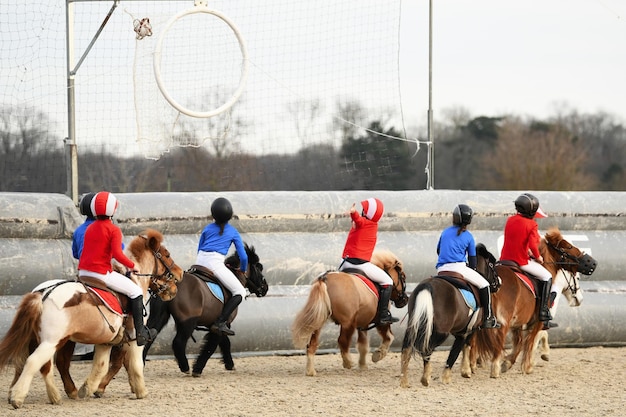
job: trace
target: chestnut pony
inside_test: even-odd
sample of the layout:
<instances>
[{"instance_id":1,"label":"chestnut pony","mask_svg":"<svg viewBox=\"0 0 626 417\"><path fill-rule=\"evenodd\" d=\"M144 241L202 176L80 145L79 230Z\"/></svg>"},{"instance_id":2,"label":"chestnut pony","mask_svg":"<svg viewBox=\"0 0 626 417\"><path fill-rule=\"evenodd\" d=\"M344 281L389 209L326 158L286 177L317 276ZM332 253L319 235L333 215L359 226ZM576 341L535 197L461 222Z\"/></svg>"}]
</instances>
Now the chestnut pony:
<instances>
[{"instance_id":1,"label":"chestnut pony","mask_svg":"<svg viewBox=\"0 0 626 417\"><path fill-rule=\"evenodd\" d=\"M436 276L427 278L420 282L410 296L408 307L409 318L402 345L401 362L401 388L409 388L408 367L411 359L417 352L422 359L423 367L421 382L423 386L429 386L432 374L431 356L435 349L444 343L451 334L455 338L448 355L442 377L442 383L450 383L452 376L452 368L458 357L482 321L482 309L477 304L478 296L464 280L448 276L443 272ZM496 259L492 256L483 260L481 265L490 266L479 270L489 283L491 292L497 291L500 285L493 267ZM462 376L471 377L471 369L468 362L464 361L461 371Z\"/></svg>"},{"instance_id":2,"label":"chestnut pony","mask_svg":"<svg viewBox=\"0 0 626 417\"><path fill-rule=\"evenodd\" d=\"M81 398L91 395L108 369L111 346L123 342L128 343L129 369L129 383L137 398L144 398L147 394L143 374L142 347L137 346L135 340L130 341L125 329L126 317L104 305L103 301L82 283L74 281L54 280L40 285L22 298L12 324L0 344L0 370L11 364L15 367L15 376L9 392L9 401L15 409L21 407L28 393L33 376L38 370L42 374L50 402L57 405L62 401L54 382L52 369L57 349L68 349L71 353L75 342L95 345L94 358L91 372L78 393ZM142 288L146 298L149 287L166 299L176 296L176 283L181 279L183 271L171 258L168 250L162 245L163 237L159 232L149 229L132 240L125 250L126 255L134 261L139 273L130 278ZM128 318L128 324L132 326L132 318Z\"/></svg>"},{"instance_id":3,"label":"chestnut pony","mask_svg":"<svg viewBox=\"0 0 626 417\"><path fill-rule=\"evenodd\" d=\"M538 320L538 312L536 296L536 290L525 284L521 271L512 266L497 264L496 269L503 285L492 298L494 313L502 325L500 329L481 330L476 333L471 341L470 362L474 368L477 359L491 361L491 377L496 378L513 366L521 353L522 355L521 369L524 374L533 372L533 357L536 337L543 327L543 323ZM544 261L544 265L552 274L554 280L561 271L572 274L580 273L591 276L598 264L590 255L586 254L563 238L558 228L553 227L542 238L539 249ZM504 356L506 338L510 331L512 348L509 355ZM483 257L479 256L478 263Z\"/></svg>"},{"instance_id":4,"label":"chestnut pony","mask_svg":"<svg viewBox=\"0 0 626 417\"><path fill-rule=\"evenodd\" d=\"M365 358L369 350L368 330L375 327L382 338L381 346L372 354L372 362L378 362L385 357L393 340L393 335L390 324L382 325L370 325L376 316L379 296L357 275L345 272L332 272L328 271L316 278L311 287L306 304L297 314L291 327L293 344L297 348L306 348L306 375L315 377L314 358L320 342L320 333L327 320L331 319L341 327L338 342L343 361L343 368L351 369L353 364L349 350L353 334L356 330L358 334L359 367L363 369L367 367ZM371 262L387 272L393 280L393 290L390 298L397 308L405 307L408 298L406 291L406 277L400 260L388 250L375 250L372 256Z\"/></svg>"}]
</instances>

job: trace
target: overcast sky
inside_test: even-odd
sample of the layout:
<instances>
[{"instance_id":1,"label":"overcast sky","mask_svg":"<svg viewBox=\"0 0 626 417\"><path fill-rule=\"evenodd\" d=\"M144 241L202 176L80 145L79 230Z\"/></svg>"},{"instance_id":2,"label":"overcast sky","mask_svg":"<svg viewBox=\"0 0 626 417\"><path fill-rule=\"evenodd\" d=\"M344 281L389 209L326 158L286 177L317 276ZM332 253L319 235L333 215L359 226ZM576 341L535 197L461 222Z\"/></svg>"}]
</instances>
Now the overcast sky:
<instances>
[{"instance_id":1,"label":"overcast sky","mask_svg":"<svg viewBox=\"0 0 626 417\"><path fill-rule=\"evenodd\" d=\"M490 0L433 0L433 107L436 119L442 117L442 108L464 107L474 116L494 116L504 113L533 116L540 118L555 115L558 107L565 103L571 108L583 113L609 112L626 122L626 0L536 0L514 1ZM428 29L429 0L403 0L401 59L404 113L411 123L425 124L428 105Z\"/></svg>"}]
</instances>

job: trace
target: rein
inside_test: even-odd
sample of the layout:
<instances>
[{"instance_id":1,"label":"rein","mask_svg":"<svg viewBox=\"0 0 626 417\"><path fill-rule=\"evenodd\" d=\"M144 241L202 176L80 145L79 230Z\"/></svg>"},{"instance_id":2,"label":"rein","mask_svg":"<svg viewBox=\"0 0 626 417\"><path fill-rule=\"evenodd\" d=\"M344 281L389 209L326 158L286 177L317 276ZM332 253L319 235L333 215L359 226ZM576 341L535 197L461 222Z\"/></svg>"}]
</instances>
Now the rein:
<instances>
[{"instance_id":1,"label":"rein","mask_svg":"<svg viewBox=\"0 0 626 417\"><path fill-rule=\"evenodd\" d=\"M581 256L577 257L571 254L559 246L564 240L560 241L555 245L546 240L546 243L548 247L559 253L560 259L554 262L547 262L555 265L559 268L567 267L576 268L576 271L584 275L592 275L597 266L597 261L589 255L583 252ZM568 249L572 249L574 245L570 245ZM567 269L572 272L571 269Z\"/></svg>"},{"instance_id":2,"label":"rein","mask_svg":"<svg viewBox=\"0 0 626 417\"><path fill-rule=\"evenodd\" d=\"M155 250L152 250L152 253L155 259L154 267L152 273L145 274L139 273L135 274L136 276L145 277L149 277L152 284L156 287L155 294L159 295L167 291L168 291L171 282L175 280L175 276L172 272L171 268L174 264L174 260L169 266L165 261L160 251L161 250L161 246ZM164 267L165 271L161 274L158 273L158 265L159 263ZM159 284L158 281L162 279L165 279L166 284ZM146 239L143 235L142 238Z\"/></svg>"}]
</instances>

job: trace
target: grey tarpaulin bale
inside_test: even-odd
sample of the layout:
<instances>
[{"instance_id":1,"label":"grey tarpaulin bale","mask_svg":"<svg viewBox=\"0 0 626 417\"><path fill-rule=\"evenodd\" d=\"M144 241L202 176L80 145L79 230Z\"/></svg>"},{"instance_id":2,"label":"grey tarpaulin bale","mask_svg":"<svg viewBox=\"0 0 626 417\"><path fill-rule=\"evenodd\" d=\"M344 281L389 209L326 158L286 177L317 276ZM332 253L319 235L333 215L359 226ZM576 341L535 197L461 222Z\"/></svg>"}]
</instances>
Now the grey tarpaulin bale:
<instances>
[{"instance_id":1,"label":"grey tarpaulin bale","mask_svg":"<svg viewBox=\"0 0 626 417\"><path fill-rule=\"evenodd\" d=\"M238 331L233 340L233 349L238 351L291 350L289 327L298 308L305 302L310 281L321 272L337 267L350 222L346 214L352 204L374 195L385 203L385 215L380 224L379 247L390 249L403 261L410 287L434 272L436 242L442 229L450 224L451 210L460 202L469 204L476 213L470 228L477 241L485 243L492 252L497 252L506 218L513 213L516 191L480 191L421 190L411 191L161 193L116 194L121 204L114 220L123 230L126 242L149 226L164 233L166 245L179 265L186 269L194 262L199 232L211 220L209 206L215 197L224 196L232 202L235 213L232 223L241 231L245 240L255 246L263 264L271 292L263 299L250 298L242 305L235 326ZM579 247L591 253L599 261L599 268L593 276L584 279L585 301L581 307L571 309L562 301L557 316L560 328L551 330L551 343L626 343L626 317L624 259L622 248L626 247L626 192L534 192L550 217L538 221L541 234L554 224ZM0 335L11 321L20 296L44 280L54 278L72 279L76 272L76 264L71 255L71 234L83 219L69 197L57 194L29 193L0 193L0 260L4 268L0 280ZM169 354L173 328L171 322L155 344L152 354ZM322 348L335 348L336 326L325 327ZM398 345L404 326L402 322L394 326ZM372 331L372 345L378 343L377 335ZM404 311L395 310L394 315L402 316ZM191 353L199 346L190 344Z\"/></svg>"}]
</instances>

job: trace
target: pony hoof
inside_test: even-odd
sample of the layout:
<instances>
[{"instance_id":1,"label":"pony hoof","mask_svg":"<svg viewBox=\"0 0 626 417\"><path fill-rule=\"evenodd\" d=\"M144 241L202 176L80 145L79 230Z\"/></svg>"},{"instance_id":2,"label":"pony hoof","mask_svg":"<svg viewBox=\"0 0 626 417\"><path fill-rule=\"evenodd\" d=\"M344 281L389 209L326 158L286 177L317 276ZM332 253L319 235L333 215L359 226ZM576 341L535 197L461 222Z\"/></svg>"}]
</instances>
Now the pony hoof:
<instances>
[{"instance_id":1,"label":"pony hoof","mask_svg":"<svg viewBox=\"0 0 626 417\"><path fill-rule=\"evenodd\" d=\"M201 372L192 372L191 375L192 377L197 378L201 377Z\"/></svg>"},{"instance_id":2,"label":"pony hoof","mask_svg":"<svg viewBox=\"0 0 626 417\"><path fill-rule=\"evenodd\" d=\"M82 399L83 399L89 396L88 390L86 386L84 385L83 385L78 392L78 397Z\"/></svg>"},{"instance_id":3,"label":"pony hoof","mask_svg":"<svg viewBox=\"0 0 626 417\"><path fill-rule=\"evenodd\" d=\"M94 393L94 397L99 398L103 398L104 392L102 391L97 391Z\"/></svg>"},{"instance_id":4,"label":"pony hoof","mask_svg":"<svg viewBox=\"0 0 626 417\"><path fill-rule=\"evenodd\" d=\"M23 402L19 401L11 401L11 405L12 405L14 409L16 409L20 408L23 404Z\"/></svg>"},{"instance_id":5,"label":"pony hoof","mask_svg":"<svg viewBox=\"0 0 626 417\"><path fill-rule=\"evenodd\" d=\"M379 351L375 351L372 355L372 362L376 363L377 362L381 360L386 356L383 352Z\"/></svg>"}]
</instances>

